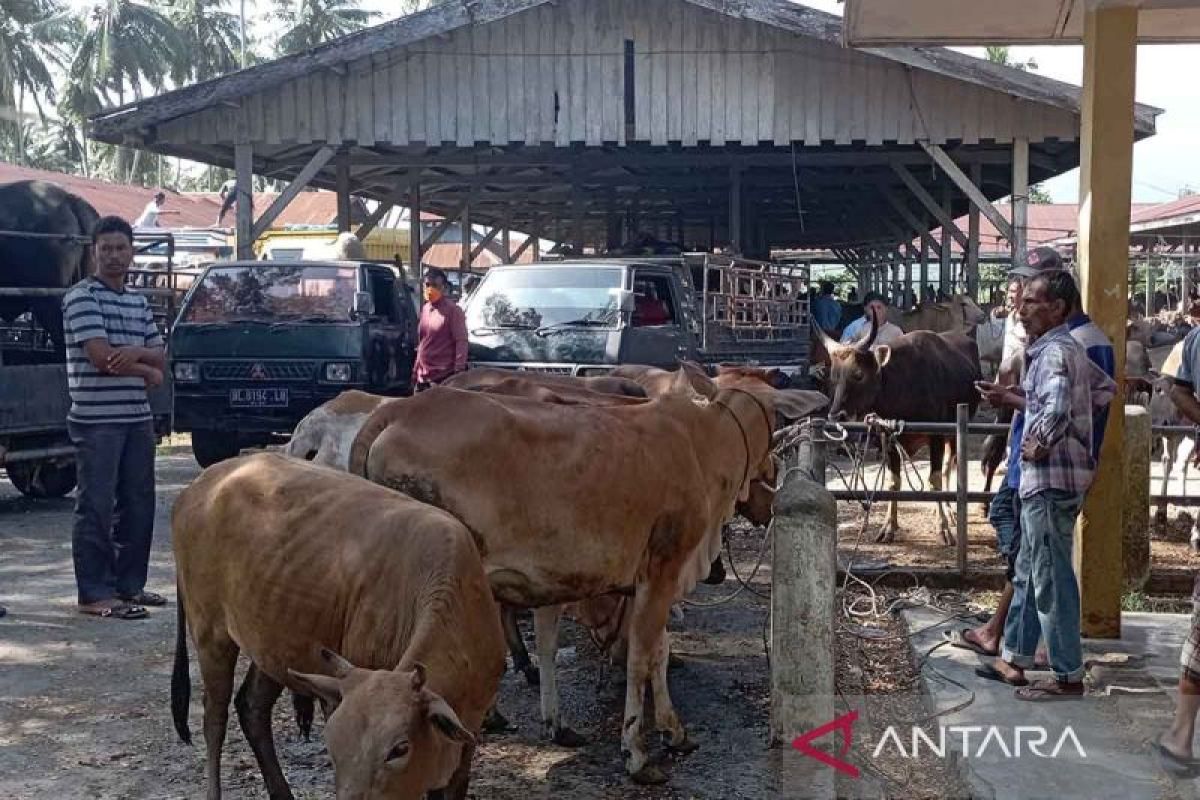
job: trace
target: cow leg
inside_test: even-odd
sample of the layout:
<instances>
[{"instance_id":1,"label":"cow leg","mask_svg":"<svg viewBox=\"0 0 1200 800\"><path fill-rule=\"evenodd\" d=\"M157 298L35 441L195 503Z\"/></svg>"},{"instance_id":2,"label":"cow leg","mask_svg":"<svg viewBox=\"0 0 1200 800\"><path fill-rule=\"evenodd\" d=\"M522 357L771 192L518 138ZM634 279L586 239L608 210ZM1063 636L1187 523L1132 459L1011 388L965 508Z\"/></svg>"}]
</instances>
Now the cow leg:
<instances>
[{"instance_id":1,"label":"cow leg","mask_svg":"<svg viewBox=\"0 0 1200 800\"><path fill-rule=\"evenodd\" d=\"M198 660L203 683L204 719L203 723L206 749L207 800L222 800L220 760L228 723L229 704L233 694L234 675L239 648L232 640L223 637L215 641L198 633L193 628Z\"/></svg>"},{"instance_id":2,"label":"cow leg","mask_svg":"<svg viewBox=\"0 0 1200 800\"><path fill-rule=\"evenodd\" d=\"M898 500L891 500L888 504L887 520L876 538L876 543L892 543L899 528L898 521ZM888 469L891 477L890 486L891 491L899 491L901 487L901 459L894 447L888 453Z\"/></svg>"},{"instance_id":3,"label":"cow leg","mask_svg":"<svg viewBox=\"0 0 1200 800\"><path fill-rule=\"evenodd\" d=\"M297 725L301 735L306 742L311 740L311 732L315 711L315 703L313 698L292 691L291 696Z\"/></svg>"},{"instance_id":4,"label":"cow leg","mask_svg":"<svg viewBox=\"0 0 1200 800\"><path fill-rule=\"evenodd\" d=\"M656 728L660 731L669 734L669 746L678 752L689 753L697 749L698 745L688 739L686 732L670 702L667 680L667 672L670 661L670 638L668 633L664 632L659 650L655 655L655 659L651 671L651 690L654 703Z\"/></svg>"},{"instance_id":5,"label":"cow leg","mask_svg":"<svg viewBox=\"0 0 1200 800\"><path fill-rule=\"evenodd\" d=\"M957 456L953 455L943 470L943 460L946 448L946 441L940 437L930 437L929 443L930 459L930 468L929 483L932 491L941 491L944 486L949 486L950 466ZM939 532L944 543L948 545L955 545L955 540L946 511L945 504L939 501L936 505L939 518Z\"/></svg>"},{"instance_id":6,"label":"cow leg","mask_svg":"<svg viewBox=\"0 0 1200 800\"><path fill-rule=\"evenodd\" d=\"M561 724L556 669L556 658L558 647L558 632L562 609L562 605L555 605L534 609L535 634L540 668L540 693L543 734L556 744L568 747L578 747L586 744L586 740L577 733Z\"/></svg>"},{"instance_id":7,"label":"cow leg","mask_svg":"<svg viewBox=\"0 0 1200 800\"><path fill-rule=\"evenodd\" d=\"M283 690L284 686L263 673L252 662L235 699L235 706L241 727L258 763L271 800L292 800L293 796L283 773L276 754L271 723L271 713L274 705Z\"/></svg>"},{"instance_id":8,"label":"cow leg","mask_svg":"<svg viewBox=\"0 0 1200 800\"><path fill-rule=\"evenodd\" d=\"M663 587L674 586L674 581L649 581L638 584L630 624L629 648L627 657L625 709L622 730L622 753L625 757L626 770L636 784L659 784L666 781L666 775L656 766L649 764L642 730L645 685L650 676L654 656L662 651L671 601L670 591L653 592L652 587L656 582ZM656 713L674 714L665 679L655 697ZM686 733L680 724L678 737L686 742Z\"/></svg>"},{"instance_id":9,"label":"cow leg","mask_svg":"<svg viewBox=\"0 0 1200 800\"><path fill-rule=\"evenodd\" d=\"M533 664L519 628L516 609L507 605L501 605L501 617L503 630L513 661L513 670L523 674L529 686L539 686L539 676L537 668Z\"/></svg>"},{"instance_id":10,"label":"cow leg","mask_svg":"<svg viewBox=\"0 0 1200 800\"><path fill-rule=\"evenodd\" d=\"M1166 495L1169 491L1169 479L1173 461L1172 450L1172 440L1167 435L1162 438L1163 452L1160 463L1162 471L1160 494ZM1164 500L1159 500L1156 507L1155 518L1155 523L1165 523L1168 518L1168 503Z\"/></svg>"}]
</instances>

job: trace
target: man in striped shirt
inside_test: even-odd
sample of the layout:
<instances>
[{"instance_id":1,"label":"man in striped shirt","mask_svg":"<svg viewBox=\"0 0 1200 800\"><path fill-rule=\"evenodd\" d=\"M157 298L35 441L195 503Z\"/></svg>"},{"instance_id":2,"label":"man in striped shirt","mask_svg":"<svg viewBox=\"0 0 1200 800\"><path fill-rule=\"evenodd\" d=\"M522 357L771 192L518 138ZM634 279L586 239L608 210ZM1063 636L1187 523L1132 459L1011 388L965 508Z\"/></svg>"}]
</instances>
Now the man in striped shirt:
<instances>
[{"instance_id":1,"label":"man in striped shirt","mask_svg":"<svg viewBox=\"0 0 1200 800\"><path fill-rule=\"evenodd\" d=\"M68 382L72 404L67 423L76 451L78 486L72 542L80 612L119 620L145 618L147 605L164 605L164 597L145 591L155 512L154 458L156 440L146 389L162 383L165 360L162 340L145 297L125 291L125 277L133 261L133 232L128 222L115 216L99 219L92 234L96 273L75 285L62 300L68 359Z\"/></svg>"}]
</instances>

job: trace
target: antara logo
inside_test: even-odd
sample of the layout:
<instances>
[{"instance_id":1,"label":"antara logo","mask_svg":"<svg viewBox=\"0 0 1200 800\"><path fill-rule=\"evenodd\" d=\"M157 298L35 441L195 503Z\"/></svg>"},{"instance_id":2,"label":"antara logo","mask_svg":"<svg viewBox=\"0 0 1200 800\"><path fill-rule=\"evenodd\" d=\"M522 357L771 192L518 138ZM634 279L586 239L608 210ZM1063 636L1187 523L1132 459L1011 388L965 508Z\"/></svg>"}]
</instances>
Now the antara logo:
<instances>
[{"instance_id":1,"label":"antara logo","mask_svg":"<svg viewBox=\"0 0 1200 800\"><path fill-rule=\"evenodd\" d=\"M254 363L249 372L249 378L253 380L266 380L268 377L267 372L263 364L259 363Z\"/></svg>"}]
</instances>

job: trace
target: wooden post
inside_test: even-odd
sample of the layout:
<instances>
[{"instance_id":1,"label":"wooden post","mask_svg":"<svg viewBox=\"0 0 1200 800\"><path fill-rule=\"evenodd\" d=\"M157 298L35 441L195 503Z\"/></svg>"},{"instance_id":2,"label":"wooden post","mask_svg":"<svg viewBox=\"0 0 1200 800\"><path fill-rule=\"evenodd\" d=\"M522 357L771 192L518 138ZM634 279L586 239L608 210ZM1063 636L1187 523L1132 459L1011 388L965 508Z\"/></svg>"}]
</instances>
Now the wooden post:
<instances>
[{"instance_id":1,"label":"wooden post","mask_svg":"<svg viewBox=\"0 0 1200 800\"><path fill-rule=\"evenodd\" d=\"M1013 144L1012 205L1012 263L1014 267L1023 264L1027 246L1029 141L1023 138L1015 138Z\"/></svg>"},{"instance_id":2,"label":"wooden post","mask_svg":"<svg viewBox=\"0 0 1200 800\"><path fill-rule=\"evenodd\" d=\"M1128 282L1128 262L1138 8L1130 6L1113 6L1084 12L1084 84L1082 101L1080 207L1078 262L1086 311L1114 344L1116 375L1124 375ZM1110 638L1120 637L1120 608L1122 589L1123 491L1126 466L1123 452L1125 419L1119 394L1108 417L1107 429L1095 479L1087 497L1076 533L1076 570L1081 586L1083 636Z\"/></svg>"},{"instance_id":3,"label":"wooden post","mask_svg":"<svg viewBox=\"0 0 1200 800\"><path fill-rule=\"evenodd\" d=\"M904 272L905 306L910 309L916 305L918 295L914 293L913 282L913 272L914 248L911 242L905 242Z\"/></svg>"},{"instance_id":4,"label":"wooden post","mask_svg":"<svg viewBox=\"0 0 1200 800\"><path fill-rule=\"evenodd\" d=\"M941 251L939 269L939 291L949 295L953 292L950 288L951 278L951 264L953 252L953 238L947 226L943 225L940 245ZM952 188L950 183L946 182L943 188L942 207L947 217L952 215Z\"/></svg>"},{"instance_id":5,"label":"wooden post","mask_svg":"<svg viewBox=\"0 0 1200 800\"><path fill-rule=\"evenodd\" d=\"M349 150L345 147L337 151L335 164L336 178L337 225L339 233L350 231L351 227L350 182L351 178Z\"/></svg>"},{"instance_id":6,"label":"wooden post","mask_svg":"<svg viewBox=\"0 0 1200 800\"><path fill-rule=\"evenodd\" d=\"M506 225L501 232L502 263L507 264L513 264L511 247L510 228Z\"/></svg>"},{"instance_id":7,"label":"wooden post","mask_svg":"<svg viewBox=\"0 0 1200 800\"><path fill-rule=\"evenodd\" d=\"M923 300L926 287L929 283L929 269L930 265L929 252L929 238L927 234L923 234L921 238L920 265L919 273L920 279L920 285L916 293L916 300L919 305ZM928 217L924 218L926 225L925 231L928 231Z\"/></svg>"},{"instance_id":8,"label":"wooden post","mask_svg":"<svg viewBox=\"0 0 1200 800\"><path fill-rule=\"evenodd\" d=\"M965 262L965 279L966 293L973 301L978 301L979 285L980 207L973 202L969 206L968 227L968 245ZM971 166L971 180L976 187L982 183L982 165L975 161Z\"/></svg>"},{"instance_id":9,"label":"wooden post","mask_svg":"<svg viewBox=\"0 0 1200 800\"><path fill-rule=\"evenodd\" d=\"M409 265L410 277L418 283L423 280L423 263L421 217L421 188L419 183L414 183L411 188L409 234L410 238L409 255Z\"/></svg>"},{"instance_id":10,"label":"wooden post","mask_svg":"<svg viewBox=\"0 0 1200 800\"><path fill-rule=\"evenodd\" d=\"M472 260L471 253L473 242L473 229L471 221L471 204L469 198L463 208L462 214L459 222L461 247L459 271L460 286L463 273L470 271Z\"/></svg>"},{"instance_id":11,"label":"wooden post","mask_svg":"<svg viewBox=\"0 0 1200 800\"><path fill-rule=\"evenodd\" d=\"M729 223L731 252L735 254L743 253L742 238L742 180L740 164L735 162L730 168L730 182L731 180Z\"/></svg>"},{"instance_id":12,"label":"wooden post","mask_svg":"<svg viewBox=\"0 0 1200 800\"><path fill-rule=\"evenodd\" d=\"M1132 405L1125 408L1124 454L1127 460L1124 473L1123 543L1124 587L1126 591L1142 591L1150 575L1150 452L1152 439L1151 420L1148 410L1140 406Z\"/></svg>"},{"instance_id":13,"label":"wooden post","mask_svg":"<svg viewBox=\"0 0 1200 800\"><path fill-rule=\"evenodd\" d=\"M235 216L236 255L239 260L252 260L255 256L253 246L253 155L252 146L248 143L235 144L235 174L237 198Z\"/></svg>"},{"instance_id":14,"label":"wooden post","mask_svg":"<svg viewBox=\"0 0 1200 800\"><path fill-rule=\"evenodd\" d=\"M836 540L837 536L836 503L825 488L794 473L781 489L775 502L771 605L770 736L772 743L787 743L794 737L835 718L834 691L836 604Z\"/></svg>"},{"instance_id":15,"label":"wooden post","mask_svg":"<svg viewBox=\"0 0 1200 800\"><path fill-rule=\"evenodd\" d=\"M969 487L969 458L957 457L956 496L956 554L957 566L960 576L965 576L968 568L968 510L967 491ZM966 404L959 404L956 408L956 452L962 454L969 453L969 439L970 407Z\"/></svg>"}]
</instances>

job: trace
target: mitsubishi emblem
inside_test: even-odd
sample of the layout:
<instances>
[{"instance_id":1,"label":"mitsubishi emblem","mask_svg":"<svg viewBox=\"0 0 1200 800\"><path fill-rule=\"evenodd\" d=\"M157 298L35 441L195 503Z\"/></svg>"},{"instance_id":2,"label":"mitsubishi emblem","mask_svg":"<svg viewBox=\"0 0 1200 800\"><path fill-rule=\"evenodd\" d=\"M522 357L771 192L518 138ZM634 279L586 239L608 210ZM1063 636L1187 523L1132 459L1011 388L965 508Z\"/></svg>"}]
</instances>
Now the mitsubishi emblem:
<instances>
[{"instance_id":1,"label":"mitsubishi emblem","mask_svg":"<svg viewBox=\"0 0 1200 800\"><path fill-rule=\"evenodd\" d=\"M249 374L249 378L253 380L265 380L269 377L262 363L256 363L252 365Z\"/></svg>"}]
</instances>

